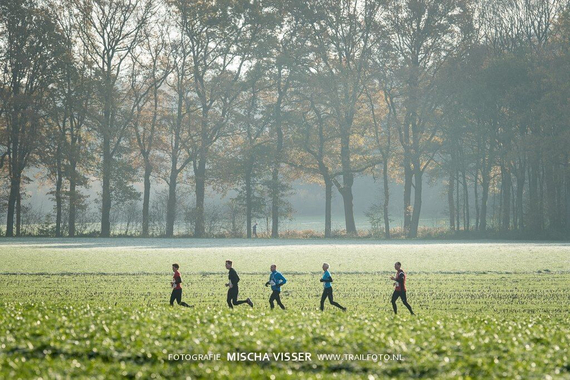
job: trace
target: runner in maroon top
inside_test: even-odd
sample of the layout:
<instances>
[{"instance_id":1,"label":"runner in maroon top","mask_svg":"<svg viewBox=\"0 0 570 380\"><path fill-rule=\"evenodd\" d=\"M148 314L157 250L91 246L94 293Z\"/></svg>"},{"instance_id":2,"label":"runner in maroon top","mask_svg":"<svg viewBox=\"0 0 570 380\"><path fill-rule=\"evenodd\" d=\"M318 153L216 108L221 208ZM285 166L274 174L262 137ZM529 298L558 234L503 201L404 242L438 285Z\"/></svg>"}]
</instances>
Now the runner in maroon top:
<instances>
[{"instance_id":1,"label":"runner in maroon top","mask_svg":"<svg viewBox=\"0 0 570 380\"><path fill-rule=\"evenodd\" d=\"M186 307L192 307L186 303L181 301L182 297L182 289L181 284L182 282L180 274L178 270L180 265L176 264L172 264L172 269L174 273L171 283L172 288L173 288L170 300L170 305L173 307L175 299L179 305Z\"/></svg>"},{"instance_id":2,"label":"runner in maroon top","mask_svg":"<svg viewBox=\"0 0 570 380\"><path fill-rule=\"evenodd\" d=\"M407 301L406 290L406 276L405 272L401 268L401 262L396 262L394 267L397 270L396 277L392 276L389 278L395 282L396 280L394 293L393 293L391 302L393 307L394 313L397 314L397 309L396 302L398 298L401 298L403 303L408 309L413 316L414 314L411 307Z\"/></svg>"}]
</instances>

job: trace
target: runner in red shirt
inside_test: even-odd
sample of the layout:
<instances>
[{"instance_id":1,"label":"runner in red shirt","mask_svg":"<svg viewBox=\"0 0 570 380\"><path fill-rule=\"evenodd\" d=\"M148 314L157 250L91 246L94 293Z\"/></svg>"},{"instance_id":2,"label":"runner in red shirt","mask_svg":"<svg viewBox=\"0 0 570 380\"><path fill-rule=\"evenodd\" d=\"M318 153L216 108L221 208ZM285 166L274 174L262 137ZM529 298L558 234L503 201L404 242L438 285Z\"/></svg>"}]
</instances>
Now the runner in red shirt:
<instances>
[{"instance_id":1,"label":"runner in red shirt","mask_svg":"<svg viewBox=\"0 0 570 380\"><path fill-rule=\"evenodd\" d=\"M405 281L406 283L406 276L405 272L401 268L401 262L396 262L394 267L397 270L396 277L392 276L389 278L395 282L396 280L394 293L393 293L391 302L393 307L394 313L397 314L397 309L396 302L398 298L401 298L403 303L408 309L413 316L414 314L411 307L407 301Z\"/></svg>"},{"instance_id":2,"label":"runner in red shirt","mask_svg":"<svg viewBox=\"0 0 570 380\"><path fill-rule=\"evenodd\" d=\"M182 282L180 274L178 270L180 265L176 264L172 264L172 269L174 273L171 283L172 288L173 288L170 300L170 305L173 306L175 299L179 305L186 307L192 307L186 303L181 301L182 297L182 289L181 284Z\"/></svg>"}]
</instances>

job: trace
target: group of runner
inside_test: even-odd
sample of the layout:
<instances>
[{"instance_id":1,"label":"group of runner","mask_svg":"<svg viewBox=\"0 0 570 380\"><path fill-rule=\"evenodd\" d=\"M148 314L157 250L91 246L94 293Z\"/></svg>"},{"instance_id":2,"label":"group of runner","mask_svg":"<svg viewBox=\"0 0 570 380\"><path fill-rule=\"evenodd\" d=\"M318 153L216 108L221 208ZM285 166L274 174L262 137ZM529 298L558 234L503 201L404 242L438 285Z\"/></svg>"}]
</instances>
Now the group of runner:
<instances>
[{"instance_id":1,"label":"group of runner","mask_svg":"<svg viewBox=\"0 0 570 380\"><path fill-rule=\"evenodd\" d=\"M244 300L238 300L240 278L234 268L232 260L226 260L225 266L228 271L228 283L224 284L228 287L227 298L227 303L230 308L243 304L247 304L253 308L254 304L249 297ZM400 262L396 262L394 266L396 270L396 275L390 277L395 287L391 301L395 315L397 312L397 308L396 301L400 298L411 314L414 315L412 308L407 301L406 290L406 273L402 270ZM281 287L287 283L286 279L281 273L277 271L277 265L271 264L269 279L265 284L266 287L271 287L272 292L269 300L270 308L274 309L276 303L281 309L286 310L281 300ZM332 284L333 280L329 270L329 264L324 262L322 266L323 274L320 281L323 285L323 291L320 303L320 310L324 312L324 305L327 298L332 305L346 312L347 308L334 301ZM175 301L180 305L186 307L193 307L182 301L182 281L178 264L172 264L172 269L174 273L171 285L173 289L170 300L170 305L173 306Z\"/></svg>"}]
</instances>

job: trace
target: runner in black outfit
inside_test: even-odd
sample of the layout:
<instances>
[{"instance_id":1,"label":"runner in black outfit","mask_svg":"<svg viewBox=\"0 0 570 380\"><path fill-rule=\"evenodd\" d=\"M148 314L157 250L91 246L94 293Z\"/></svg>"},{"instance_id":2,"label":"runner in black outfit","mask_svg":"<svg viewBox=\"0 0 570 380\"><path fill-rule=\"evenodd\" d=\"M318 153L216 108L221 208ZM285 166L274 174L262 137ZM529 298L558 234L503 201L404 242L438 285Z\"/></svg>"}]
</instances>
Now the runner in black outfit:
<instances>
[{"instance_id":1,"label":"runner in black outfit","mask_svg":"<svg viewBox=\"0 0 570 380\"><path fill-rule=\"evenodd\" d=\"M248 297L246 300L238 301L238 295L239 291L238 284L240 279L236 271L232 267L232 261L227 259L225 265L229 272L229 282L225 284L228 288L227 299L228 306L233 309L234 304L236 306L241 304L246 303L251 307L253 307L253 302Z\"/></svg>"},{"instance_id":2,"label":"runner in black outfit","mask_svg":"<svg viewBox=\"0 0 570 380\"><path fill-rule=\"evenodd\" d=\"M397 309L396 302L398 298L401 298L403 303L407 308L412 315L415 315L407 301L406 290L405 281L406 283L406 276L405 272L401 268L401 262L396 262L394 267L397 271L396 277L392 276L389 278L395 282L396 280L394 293L393 293L391 302L393 307L394 313L397 314Z\"/></svg>"}]
</instances>

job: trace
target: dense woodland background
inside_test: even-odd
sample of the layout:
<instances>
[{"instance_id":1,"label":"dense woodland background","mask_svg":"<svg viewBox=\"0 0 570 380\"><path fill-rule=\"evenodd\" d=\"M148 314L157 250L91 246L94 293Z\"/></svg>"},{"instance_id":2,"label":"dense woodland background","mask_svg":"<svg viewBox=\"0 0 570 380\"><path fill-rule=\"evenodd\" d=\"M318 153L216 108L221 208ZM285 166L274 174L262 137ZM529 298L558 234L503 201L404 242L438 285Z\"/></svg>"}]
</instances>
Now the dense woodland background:
<instances>
[{"instance_id":1,"label":"dense woodland background","mask_svg":"<svg viewBox=\"0 0 570 380\"><path fill-rule=\"evenodd\" d=\"M447 230L480 235L517 233L517 237L570 237L570 9L568 0L312 0L236 0L204 1L178 0L1 0L0 5L0 211L6 217L5 236L39 234L60 236L99 235L173 236L185 231L193 236L251 236L254 221L267 220L270 237L280 237L280 221L291 216L290 195L293 181L322 184L324 236L332 237L331 206L334 192L344 204L345 235L369 234L386 237L421 237L422 189L432 180L447 189L442 209L448 216ZM383 198L366 213L373 228L365 233L356 229L353 204L354 178L371 175L383 185ZM26 203L27 193L39 183L49 183L55 206L48 216L35 214ZM400 204L402 228L391 226L390 201ZM229 200L222 205L208 206L212 192ZM96 197L86 195L95 182L101 185ZM393 182L401 184L402 192L391 192ZM142 192L135 190L136 183L143 183Z\"/></svg>"}]
</instances>

